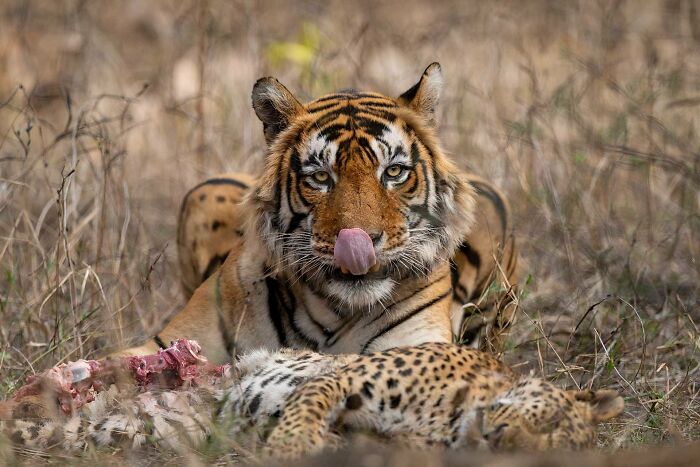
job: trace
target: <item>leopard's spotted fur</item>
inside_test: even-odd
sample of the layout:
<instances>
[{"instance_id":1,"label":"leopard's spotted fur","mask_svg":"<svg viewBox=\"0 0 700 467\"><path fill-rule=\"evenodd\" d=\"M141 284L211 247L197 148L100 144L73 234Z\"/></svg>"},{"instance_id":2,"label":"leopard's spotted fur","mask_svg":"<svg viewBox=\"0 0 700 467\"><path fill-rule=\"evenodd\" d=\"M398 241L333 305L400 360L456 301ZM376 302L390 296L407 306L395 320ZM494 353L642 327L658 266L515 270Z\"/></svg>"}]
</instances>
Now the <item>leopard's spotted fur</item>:
<instances>
[{"instance_id":1,"label":"leopard's spotted fur","mask_svg":"<svg viewBox=\"0 0 700 467\"><path fill-rule=\"evenodd\" d=\"M279 420L265 441L265 452L272 457L296 457L317 451L339 440L338 433L345 429L369 430L416 445L427 445L543 449L560 448L576 449L591 446L595 441L596 425L619 414L625 404L615 391L565 391L540 378L519 376L489 353L445 343L430 343L414 347L398 348L366 355L324 355L308 351L257 351L241 357L236 365L233 377L220 387L203 387L157 394L142 394L126 403L122 396L120 403L111 395L102 396L101 407L89 407L86 414L77 415L67 422L13 421L5 430L14 441L30 447L47 447L53 443L68 448L83 448L87 443L108 444L124 441L136 446L152 441L164 447L176 448L203 440L218 420L236 420L234 432L252 424L261 426L279 415Z\"/></svg>"}]
</instances>

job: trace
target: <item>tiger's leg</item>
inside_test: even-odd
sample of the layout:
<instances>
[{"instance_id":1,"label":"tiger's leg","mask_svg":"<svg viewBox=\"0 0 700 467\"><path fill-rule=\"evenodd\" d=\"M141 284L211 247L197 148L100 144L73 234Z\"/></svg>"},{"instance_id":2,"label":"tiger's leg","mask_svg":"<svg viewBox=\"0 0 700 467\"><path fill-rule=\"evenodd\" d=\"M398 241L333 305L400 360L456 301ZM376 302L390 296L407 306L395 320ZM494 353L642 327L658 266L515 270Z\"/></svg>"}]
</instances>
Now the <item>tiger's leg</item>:
<instances>
[{"instance_id":1,"label":"tiger's leg","mask_svg":"<svg viewBox=\"0 0 700 467\"><path fill-rule=\"evenodd\" d=\"M199 286L220 267L232 249L241 247L243 232L239 203L255 181L252 176L242 173L227 173L207 180L190 190L183 199L178 220L177 243L183 290L188 300Z\"/></svg>"},{"instance_id":2,"label":"tiger's leg","mask_svg":"<svg viewBox=\"0 0 700 467\"><path fill-rule=\"evenodd\" d=\"M503 341L515 314L515 304L514 300L517 275L517 261L518 253L515 243L510 210L504 195L491 184L473 175L468 175L467 179L474 189L477 196L476 215L476 222L451 260L453 291L452 317L453 331L456 341L493 352L502 350Z\"/></svg>"}]
</instances>

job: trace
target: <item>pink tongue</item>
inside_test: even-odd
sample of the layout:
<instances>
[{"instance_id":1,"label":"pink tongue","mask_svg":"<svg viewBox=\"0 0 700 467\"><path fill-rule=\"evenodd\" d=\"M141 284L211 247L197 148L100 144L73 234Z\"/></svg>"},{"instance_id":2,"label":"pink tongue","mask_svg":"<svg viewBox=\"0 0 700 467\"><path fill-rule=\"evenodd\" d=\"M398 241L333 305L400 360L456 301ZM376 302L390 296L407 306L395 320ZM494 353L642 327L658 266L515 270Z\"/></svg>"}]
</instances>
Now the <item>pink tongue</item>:
<instances>
[{"instance_id":1,"label":"pink tongue","mask_svg":"<svg viewBox=\"0 0 700 467\"><path fill-rule=\"evenodd\" d=\"M334 248L334 254L335 262L342 270L346 270L355 275L364 275L376 264L376 260L374 248L372 241L368 234L363 229L357 228L343 229L338 233Z\"/></svg>"}]
</instances>

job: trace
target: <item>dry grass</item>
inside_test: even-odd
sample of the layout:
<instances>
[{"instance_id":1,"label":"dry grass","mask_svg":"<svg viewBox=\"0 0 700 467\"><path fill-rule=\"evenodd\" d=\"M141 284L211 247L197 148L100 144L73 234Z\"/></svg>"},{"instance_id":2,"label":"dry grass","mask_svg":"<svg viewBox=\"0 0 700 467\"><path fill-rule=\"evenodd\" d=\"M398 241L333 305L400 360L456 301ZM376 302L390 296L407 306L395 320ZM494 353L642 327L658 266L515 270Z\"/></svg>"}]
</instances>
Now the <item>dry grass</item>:
<instances>
[{"instance_id":1,"label":"dry grass","mask_svg":"<svg viewBox=\"0 0 700 467\"><path fill-rule=\"evenodd\" d=\"M25 375L63 360L98 354L156 330L162 321L182 306L174 244L177 207L186 189L206 176L226 170L256 170L263 158L262 130L250 107L249 94L255 78L272 73L305 99L349 85L397 94L411 86L427 63L439 59L447 78L441 113L441 137L460 164L494 181L508 193L515 211L524 265L522 306L505 358L510 362L570 386L608 386L622 390L629 405L624 417L604 428L600 443L610 449L700 438L700 334L700 3L695 0L527 2L340 2L173 1L53 2L6 0L0 6L0 368L2 392L10 391Z\"/></svg>"}]
</instances>

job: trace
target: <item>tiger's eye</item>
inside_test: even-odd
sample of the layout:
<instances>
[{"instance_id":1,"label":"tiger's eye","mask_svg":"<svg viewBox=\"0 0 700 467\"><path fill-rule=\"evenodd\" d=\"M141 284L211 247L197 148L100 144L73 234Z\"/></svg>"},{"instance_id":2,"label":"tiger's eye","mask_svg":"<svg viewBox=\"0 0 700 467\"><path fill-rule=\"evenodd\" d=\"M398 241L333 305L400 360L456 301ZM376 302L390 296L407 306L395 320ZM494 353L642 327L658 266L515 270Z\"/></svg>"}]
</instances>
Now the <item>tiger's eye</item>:
<instances>
[{"instance_id":1,"label":"tiger's eye","mask_svg":"<svg viewBox=\"0 0 700 467\"><path fill-rule=\"evenodd\" d=\"M324 184L328 182L331 176L327 173L329 172L322 171L318 171L311 174L311 176L315 182L322 184Z\"/></svg>"},{"instance_id":2,"label":"tiger's eye","mask_svg":"<svg viewBox=\"0 0 700 467\"><path fill-rule=\"evenodd\" d=\"M403 167L399 165L392 165L387 168L385 172L388 177L392 177L393 178L397 177L402 173L403 169Z\"/></svg>"}]
</instances>

